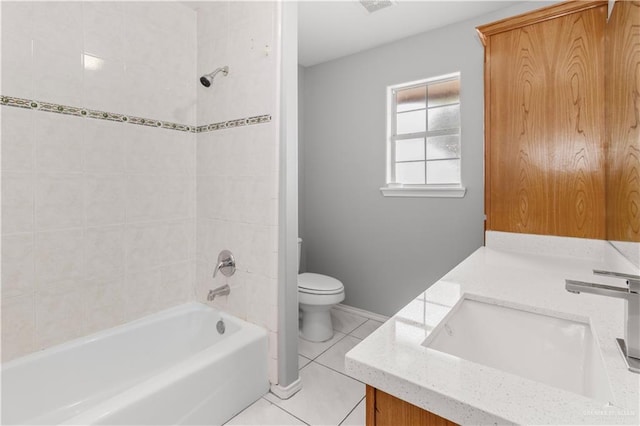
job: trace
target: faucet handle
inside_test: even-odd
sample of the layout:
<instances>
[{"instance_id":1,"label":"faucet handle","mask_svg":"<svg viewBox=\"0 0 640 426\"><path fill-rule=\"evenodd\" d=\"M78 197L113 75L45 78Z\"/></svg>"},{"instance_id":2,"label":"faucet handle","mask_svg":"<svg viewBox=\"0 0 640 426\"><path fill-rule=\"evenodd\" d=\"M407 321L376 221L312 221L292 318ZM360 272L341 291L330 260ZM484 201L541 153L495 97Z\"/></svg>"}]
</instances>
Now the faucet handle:
<instances>
[{"instance_id":1,"label":"faucet handle","mask_svg":"<svg viewBox=\"0 0 640 426\"><path fill-rule=\"evenodd\" d=\"M593 270L594 275L608 277L617 278L626 280L631 293L640 293L640 275L629 274L603 270Z\"/></svg>"},{"instance_id":2,"label":"faucet handle","mask_svg":"<svg viewBox=\"0 0 640 426\"><path fill-rule=\"evenodd\" d=\"M219 253L218 262L214 270L213 277L214 278L216 277L218 270L225 276L229 277L235 273L236 267L235 259L232 253L228 250L224 250Z\"/></svg>"}]
</instances>

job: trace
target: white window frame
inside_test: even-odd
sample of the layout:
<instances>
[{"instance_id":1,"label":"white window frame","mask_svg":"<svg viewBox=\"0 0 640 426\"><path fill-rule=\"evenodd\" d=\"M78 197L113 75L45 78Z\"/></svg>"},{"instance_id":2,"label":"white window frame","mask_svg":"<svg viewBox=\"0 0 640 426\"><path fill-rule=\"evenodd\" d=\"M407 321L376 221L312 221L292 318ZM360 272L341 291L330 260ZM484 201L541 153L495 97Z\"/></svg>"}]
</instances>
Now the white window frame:
<instances>
[{"instance_id":1,"label":"white window frame","mask_svg":"<svg viewBox=\"0 0 640 426\"><path fill-rule=\"evenodd\" d=\"M400 139L409 139L418 137L437 136L448 132L439 132L431 133L427 131L410 134L405 134L399 137L392 133L395 128L396 112L395 91L401 89L407 89L415 86L419 86L455 78L461 79L460 71L448 74L426 79L399 84L387 87L387 103L386 168L386 184L380 190L384 196L401 197L433 197L456 198L464 197L466 189L462 184L462 175L458 184L411 184L395 183L395 140ZM462 149L462 130L460 125L460 174L463 170Z\"/></svg>"}]
</instances>

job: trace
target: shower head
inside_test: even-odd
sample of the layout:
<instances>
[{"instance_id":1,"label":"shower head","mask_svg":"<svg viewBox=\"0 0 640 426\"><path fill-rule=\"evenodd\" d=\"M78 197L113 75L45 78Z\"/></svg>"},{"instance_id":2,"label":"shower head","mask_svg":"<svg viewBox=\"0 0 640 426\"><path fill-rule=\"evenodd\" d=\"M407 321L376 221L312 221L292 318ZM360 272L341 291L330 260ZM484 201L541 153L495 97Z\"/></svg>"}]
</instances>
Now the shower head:
<instances>
[{"instance_id":1,"label":"shower head","mask_svg":"<svg viewBox=\"0 0 640 426\"><path fill-rule=\"evenodd\" d=\"M229 66L225 66L219 68L208 74L203 75L200 79L201 84L205 87L209 87L212 83L215 76L220 72L222 72L225 77L228 73L229 71Z\"/></svg>"}]
</instances>

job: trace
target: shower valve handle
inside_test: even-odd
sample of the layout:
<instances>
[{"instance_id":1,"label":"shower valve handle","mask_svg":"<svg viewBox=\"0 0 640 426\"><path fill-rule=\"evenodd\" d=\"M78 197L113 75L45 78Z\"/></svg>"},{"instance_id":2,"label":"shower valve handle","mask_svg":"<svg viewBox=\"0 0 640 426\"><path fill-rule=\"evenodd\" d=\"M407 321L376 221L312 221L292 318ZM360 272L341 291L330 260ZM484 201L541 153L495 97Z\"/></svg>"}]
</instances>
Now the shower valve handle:
<instances>
[{"instance_id":1,"label":"shower valve handle","mask_svg":"<svg viewBox=\"0 0 640 426\"><path fill-rule=\"evenodd\" d=\"M225 249L218 254L218 262L215 268L214 267L213 278L217 277L216 276L218 271L227 277L232 276L235 272L236 268L235 259L233 255L230 251Z\"/></svg>"}]
</instances>

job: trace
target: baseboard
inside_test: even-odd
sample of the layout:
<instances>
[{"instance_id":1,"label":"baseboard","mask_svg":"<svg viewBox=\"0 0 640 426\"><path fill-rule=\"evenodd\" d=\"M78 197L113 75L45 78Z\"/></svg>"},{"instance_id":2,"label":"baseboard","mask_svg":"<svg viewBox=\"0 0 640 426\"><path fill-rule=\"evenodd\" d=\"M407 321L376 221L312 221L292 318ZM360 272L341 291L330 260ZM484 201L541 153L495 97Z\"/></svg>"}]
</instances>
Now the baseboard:
<instances>
[{"instance_id":1,"label":"baseboard","mask_svg":"<svg viewBox=\"0 0 640 426\"><path fill-rule=\"evenodd\" d=\"M337 304L333 309L338 309L343 311L371 319L377 321L381 322L385 322L390 318L383 315L378 314L368 311L346 305L342 304Z\"/></svg>"},{"instance_id":2,"label":"baseboard","mask_svg":"<svg viewBox=\"0 0 640 426\"><path fill-rule=\"evenodd\" d=\"M285 400L290 398L300 390L302 389L302 382L300 378L299 378L293 382L290 385L283 387L278 384L272 384L270 388L270 392L272 393L280 399Z\"/></svg>"}]
</instances>

